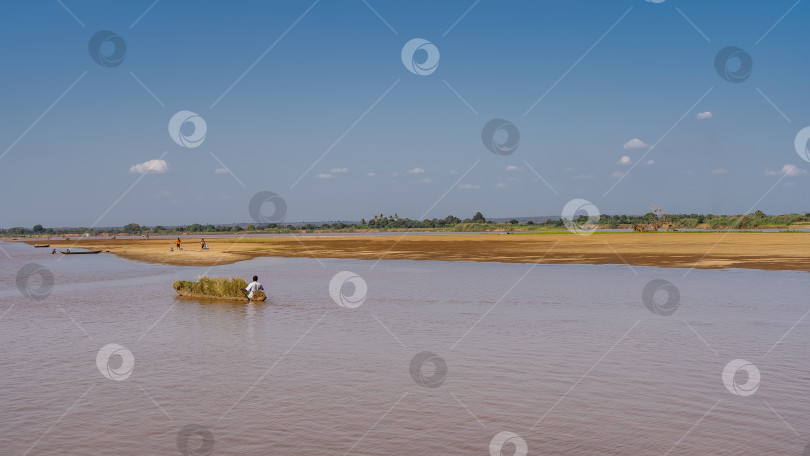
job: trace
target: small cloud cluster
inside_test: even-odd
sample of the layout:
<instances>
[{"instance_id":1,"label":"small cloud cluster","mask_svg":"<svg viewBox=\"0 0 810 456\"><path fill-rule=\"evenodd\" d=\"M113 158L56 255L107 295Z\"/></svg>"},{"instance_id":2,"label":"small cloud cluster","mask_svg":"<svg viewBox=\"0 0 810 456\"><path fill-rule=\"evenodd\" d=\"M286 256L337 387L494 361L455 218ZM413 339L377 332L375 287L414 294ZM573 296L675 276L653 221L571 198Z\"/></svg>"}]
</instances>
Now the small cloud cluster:
<instances>
[{"instance_id":1,"label":"small cloud cluster","mask_svg":"<svg viewBox=\"0 0 810 456\"><path fill-rule=\"evenodd\" d=\"M779 176L784 175L790 177L799 177L808 175L808 170L801 169L794 165L790 164L786 164L778 171L765 170L765 176Z\"/></svg>"},{"instance_id":2,"label":"small cloud cluster","mask_svg":"<svg viewBox=\"0 0 810 456\"><path fill-rule=\"evenodd\" d=\"M131 166L128 173L136 174L159 173L164 173L168 172L169 168L168 163L164 160L157 159L153 160L149 160L145 162Z\"/></svg>"},{"instance_id":3,"label":"small cloud cluster","mask_svg":"<svg viewBox=\"0 0 810 456\"><path fill-rule=\"evenodd\" d=\"M711 112L707 111L705 112L701 112L697 114L696 119L699 120L703 120L713 118L713 114Z\"/></svg>"},{"instance_id":4,"label":"small cloud cluster","mask_svg":"<svg viewBox=\"0 0 810 456\"><path fill-rule=\"evenodd\" d=\"M329 173L321 173L316 175L316 178L321 179L330 179L334 178L338 175L347 173L351 170L348 168L332 168Z\"/></svg>"},{"instance_id":5,"label":"small cloud cluster","mask_svg":"<svg viewBox=\"0 0 810 456\"><path fill-rule=\"evenodd\" d=\"M649 149L650 145L647 144L641 140L637 138L633 138L625 143L622 147L626 150L641 149Z\"/></svg>"},{"instance_id":6,"label":"small cloud cluster","mask_svg":"<svg viewBox=\"0 0 810 456\"><path fill-rule=\"evenodd\" d=\"M227 174L228 172L229 171L225 168L218 168L214 170L215 175L216 174Z\"/></svg>"},{"instance_id":7,"label":"small cloud cluster","mask_svg":"<svg viewBox=\"0 0 810 456\"><path fill-rule=\"evenodd\" d=\"M417 167L407 171L408 174L423 174L425 173L425 169Z\"/></svg>"},{"instance_id":8,"label":"small cloud cluster","mask_svg":"<svg viewBox=\"0 0 810 456\"><path fill-rule=\"evenodd\" d=\"M509 172L521 171L523 169L519 167L513 165L509 165L506 167L506 171Z\"/></svg>"},{"instance_id":9,"label":"small cloud cluster","mask_svg":"<svg viewBox=\"0 0 810 456\"><path fill-rule=\"evenodd\" d=\"M632 162L631 161L630 157L625 155L626 156L622 156L617 164L622 165L628 165Z\"/></svg>"}]
</instances>

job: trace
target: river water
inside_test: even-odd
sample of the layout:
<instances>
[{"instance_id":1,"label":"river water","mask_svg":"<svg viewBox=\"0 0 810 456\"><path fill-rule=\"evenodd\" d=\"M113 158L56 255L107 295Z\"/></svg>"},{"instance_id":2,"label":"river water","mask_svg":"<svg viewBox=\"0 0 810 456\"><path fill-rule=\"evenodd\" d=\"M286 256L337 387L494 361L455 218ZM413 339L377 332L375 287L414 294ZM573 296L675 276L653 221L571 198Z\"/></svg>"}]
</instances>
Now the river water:
<instances>
[{"instance_id":1,"label":"river water","mask_svg":"<svg viewBox=\"0 0 810 456\"><path fill-rule=\"evenodd\" d=\"M262 258L215 268L165 266L132 262L108 254L65 256L15 243L0 243L0 451L3 455L122 454L321 455L510 454L601 455L801 455L810 441L810 283L807 273L786 271L661 269L644 267L409 261L373 261ZM192 280L201 274L249 277L257 273L271 297L262 305L177 299L170 283L176 279ZM344 285L340 274L330 296L330 281L343 270L355 273Z\"/></svg>"}]
</instances>

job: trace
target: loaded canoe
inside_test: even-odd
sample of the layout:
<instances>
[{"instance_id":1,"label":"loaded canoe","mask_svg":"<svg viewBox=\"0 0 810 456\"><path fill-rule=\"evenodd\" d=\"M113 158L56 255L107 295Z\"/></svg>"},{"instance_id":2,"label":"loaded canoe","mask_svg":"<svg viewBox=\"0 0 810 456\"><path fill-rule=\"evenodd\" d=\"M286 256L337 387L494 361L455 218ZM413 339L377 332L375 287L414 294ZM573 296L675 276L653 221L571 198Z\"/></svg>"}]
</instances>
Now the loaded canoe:
<instances>
[{"instance_id":1,"label":"loaded canoe","mask_svg":"<svg viewBox=\"0 0 810 456\"><path fill-rule=\"evenodd\" d=\"M264 302L267 298L266 294L260 291L254 292L254 297L249 299L245 296L239 297L230 297L214 296L178 290L174 290L178 293L179 297L202 299L221 300L225 301L244 302L252 301L255 302Z\"/></svg>"},{"instance_id":2,"label":"loaded canoe","mask_svg":"<svg viewBox=\"0 0 810 456\"><path fill-rule=\"evenodd\" d=\"M97 254L103 252L100 250L95 250L93 251L80 251L76 252L64 251L59 252L66 255L92 254Z\"/></svg>"}]
</instances>

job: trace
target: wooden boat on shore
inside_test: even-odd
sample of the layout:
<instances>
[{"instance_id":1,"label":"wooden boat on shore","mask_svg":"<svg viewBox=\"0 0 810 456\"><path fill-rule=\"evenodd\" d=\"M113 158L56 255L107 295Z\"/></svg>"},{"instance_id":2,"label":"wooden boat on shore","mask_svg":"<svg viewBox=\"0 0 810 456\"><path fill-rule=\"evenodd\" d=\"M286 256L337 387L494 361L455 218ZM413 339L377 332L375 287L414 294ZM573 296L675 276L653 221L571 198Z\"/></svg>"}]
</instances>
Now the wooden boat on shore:
<instances>
[{"instance_id":1,"label":"wooden boat on shore","mask_svg":"<svg viewBox=\"0 0 810 456\"><path fill-rule=\"evenodd\" d=\"M203 299L238 302L262 302L266 301L267 297L265 293L261 291L254 292L254 297L249 299L245 296L239 297L233 297L211 296L203 294L189 292L180 290L176 290L179 296L185 298Z\"/></svg>"},{"instance_id":2,"label":"wooden boat on shore","mask_svg":"<svg viewBox=\"0 0 810 456\"><path fill-rule=\"evenodd\" d=\"M32 245L36 248L45 248L50 247L50 244L43 244L45 245L37 244Z\"/></svg>"},{"instance_id":3,"label":"wooden boat on shore","mask_svg":"<svg viewBox=\"0 0 810 456\"><path fill-rule=\"evenodd\" d=\"M94 250L90 251L78 251L74 252L68 251L61 251L60 253L67 255L71 255L90 254L97 254L103 252L100 250Z\"/></svg>"}]
</instances>

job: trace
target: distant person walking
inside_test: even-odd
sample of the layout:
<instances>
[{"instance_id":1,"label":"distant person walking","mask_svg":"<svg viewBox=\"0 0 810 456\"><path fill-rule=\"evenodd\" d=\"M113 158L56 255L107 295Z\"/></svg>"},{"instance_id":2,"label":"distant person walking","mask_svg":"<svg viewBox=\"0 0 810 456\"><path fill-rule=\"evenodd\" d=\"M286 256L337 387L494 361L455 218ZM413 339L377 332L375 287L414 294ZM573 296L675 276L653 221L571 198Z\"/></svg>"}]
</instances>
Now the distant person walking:
<instances>
[{"instance_id":1,"label":"distant person walking","mask_svg":"<svg viewBox=\"0 0 810 456\"><path fill-rule=\"evenodd\" d=\"M206 244L204 238L201 238L201 249L205 250Z\"/></svg>"},{"instance_id":2,"label":"distant person walking","mask_svg":"<svg viewBox=\"0 0 810 456\"><path fill-rule=\"evenodd\" d=\"M181 250L180 244L181 246L181 241L179 237L178 237L176 241L176 247L178 251Z\"/></svg>"}]
</instances>

